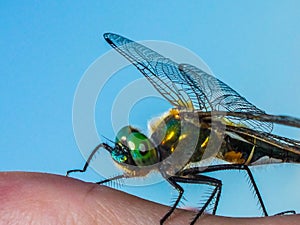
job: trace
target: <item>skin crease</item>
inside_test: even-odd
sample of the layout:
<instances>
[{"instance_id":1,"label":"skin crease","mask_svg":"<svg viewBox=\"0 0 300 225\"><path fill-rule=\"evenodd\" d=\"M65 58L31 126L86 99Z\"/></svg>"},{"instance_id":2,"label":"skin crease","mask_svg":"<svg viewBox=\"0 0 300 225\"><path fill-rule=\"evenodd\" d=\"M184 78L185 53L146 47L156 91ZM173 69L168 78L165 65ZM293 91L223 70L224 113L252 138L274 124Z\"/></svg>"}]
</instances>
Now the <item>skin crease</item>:
<instances>
[{"instance_id":1,"label":"skin crease","mask_svg":"<svg viewBox=\"0 0 300 225\"><path fill-rule=\"evenodd\" d=\"M83 224L125 224L159 224L159 219L168 211L168 207L160 205L156 203L144 200L128 194L106 187L62 176L42 173L10 172L1 172L0 177L0 224L10 225L11 224L56 224L74 224L78 225ZM267 225L274 225L278 224L293 225L299 224L300 219L300 215L275 216L258 218L233 218L218 216L205 215L200 217L196 224L207 225L233 225L237 224L250 225L254 224ZM195 212L178 209L165 224L189 224Z\"/></svg>"}]
</instances>

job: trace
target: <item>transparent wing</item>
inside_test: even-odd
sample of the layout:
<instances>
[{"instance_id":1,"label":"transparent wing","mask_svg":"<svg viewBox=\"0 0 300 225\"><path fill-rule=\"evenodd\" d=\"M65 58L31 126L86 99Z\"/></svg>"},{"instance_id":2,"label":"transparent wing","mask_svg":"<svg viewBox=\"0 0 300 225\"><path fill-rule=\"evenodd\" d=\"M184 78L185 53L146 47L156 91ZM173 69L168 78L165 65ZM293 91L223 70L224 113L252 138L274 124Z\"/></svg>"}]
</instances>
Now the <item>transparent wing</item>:
<instances>
[{"instance_id":1,"label":"transparent wing","mask_svg":"<svg viewBox=\"0 0 300 225\"><path fill-rule=\"evenodd\" d=\"M179 69L188 84L198 96L198 100L203 108L200 110L205 111L224 111L231 112L244 113L258 115L265 115L265 112L255 106L249 102L243 97L234 90L224 83L213 76L194 66L187 64L180 64ZM230 116L226 116L229 120L235 123L254 129L268 132L272 132L273 124L270 122L260 121L255 119L243 118Z\"/></svg>"},{"instance_id":2,"label":"transparent wing","mask_svg":"<svg viewBox=\"0 0 300 225\"><path fill-rule=\"evenodd\" d=\"M114 34L110 33L105 33L104 36L105 40L117 51L130 61L151 83L155 87L159 93L165 97L172 105L178 108L191 109L198 108L199 110L200 107L197 95L193 91L182 77L180 72L178 68L178 64L173 61L142 45L119 35Z\"/></svg>"},{"instance_id":3,"label":"transparent wing","mask_svg":"<svg viewBox=\"0 0 300 225\"><path fill-rule=\"evenodd\" d=\"M264 111L257 108L224 83L201 70L193 66L185 64L180 65L141 44L135 42L119 35L110 33L104 34L105 40L117 51L130 61L172 105L180 109L196 109L207 112L221 110L231 112L243 112L259 114L264 114ZM233 122L254 129L262 130L270 133L272 129L272 123L253 120L227 117Z\"/></svg>"}]
</instances>

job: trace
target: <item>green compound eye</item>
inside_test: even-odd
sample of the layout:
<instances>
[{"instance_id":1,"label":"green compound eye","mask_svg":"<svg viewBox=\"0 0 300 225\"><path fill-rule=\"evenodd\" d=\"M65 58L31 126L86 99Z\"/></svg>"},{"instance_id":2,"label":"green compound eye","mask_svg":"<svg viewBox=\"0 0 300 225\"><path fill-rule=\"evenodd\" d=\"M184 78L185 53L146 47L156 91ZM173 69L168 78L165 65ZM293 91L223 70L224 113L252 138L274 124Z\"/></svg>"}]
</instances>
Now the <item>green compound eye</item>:
<instances>
[{"instance_id":1,"label":"green compound eye","mask_svg":"<svg viewBox=\"0 0 300 225\"><path fill-rule=\"evenodd\" d=\"M131 156L134 162L137 166L145 166L152 165L158 162L159 160L158 154L152 142L145 135L141 133L136 129L129 126L126 126L121 129L118 133L116 137L116 143L127 146L130 151Z\"/></svg>"},{"instance_id":2,"label":"green compound eye","mask_svg":"<svg viewBox=\"0 0 300 225\"><path fill-rule=\"evenodd\" d=\"M119 144L124 145L128 147L129 147L127 143L128 138L131 134L131 133L135 132L139 132L138 130L130 126L126 126L119 130L119 131L116 136L115 142Z\"/></svg>"},{"instance_id":3,"label":"green compound eye","mask_svg":"<svg viewBox=\"0 0 300 225\"><path fill-rule=\"evenodd\" d=\"M157 151L152 143L146 136L139 132L134 132L129 135L129 136L127 141L130 152L133 159L137 166L145 166L152 165L158 162L159 160L158 156Z\"/></svg>"}]
</instances>

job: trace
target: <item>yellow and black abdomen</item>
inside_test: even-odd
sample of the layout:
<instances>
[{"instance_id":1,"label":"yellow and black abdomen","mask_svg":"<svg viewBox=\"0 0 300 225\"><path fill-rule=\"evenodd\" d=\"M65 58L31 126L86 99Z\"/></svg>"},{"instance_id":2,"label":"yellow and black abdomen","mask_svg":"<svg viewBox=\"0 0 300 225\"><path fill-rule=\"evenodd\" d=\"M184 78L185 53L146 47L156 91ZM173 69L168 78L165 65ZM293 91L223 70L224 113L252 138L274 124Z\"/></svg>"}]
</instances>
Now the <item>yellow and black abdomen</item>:
<instances>
[{"instance_id":1,"label":"yellow and black abdomen","mask_svg":"<svg viewBox=\"0 0 300 225\"><path fill-rule=\"evenodd\" d=\"M300 162L300 149L297 151L289 151L288 149L282 148L271 143L269 143L265 140L260 140L256 138L251 137L248 135L240 135L246 140L237 139L227 136L224 143L227 146L221 151L220 158L229 162L233 163L250 165L259 164L277 163L286 162Z\"/></svg>"}]
</instances>

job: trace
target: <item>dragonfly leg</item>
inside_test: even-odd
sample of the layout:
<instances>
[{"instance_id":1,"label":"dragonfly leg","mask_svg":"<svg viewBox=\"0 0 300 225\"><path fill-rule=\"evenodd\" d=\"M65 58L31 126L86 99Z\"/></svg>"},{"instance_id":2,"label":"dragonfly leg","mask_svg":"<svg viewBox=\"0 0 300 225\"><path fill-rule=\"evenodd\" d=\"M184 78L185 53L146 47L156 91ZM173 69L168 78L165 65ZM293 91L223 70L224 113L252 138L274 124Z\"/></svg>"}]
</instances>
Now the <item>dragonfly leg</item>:
<instances>
[{"instance_id":1,"label":"dragonfly leg","mask_svg":"<svg viewBox=\"0 0 300 225\"><path fill-rule=\"evenodd\" d=\"M219 202L220 198L222 189L222 183L219 179L218 181L220 182L220 187L216 197L216 199L212 213L213 216L214 214L215 216L216 212Z\"/></svg>"},{"instance_id":2,"label":"dragonfly leg","mask_svg":"<svg viewBox=\"0 0 300 225\"><path fill-rule=\"evenodd\" d=\"M178 184L177 183L174 178L175 177L170 177L166 179L178 192L179 194L175 202L172 207L163 217L160 221L160 224L162 225L172 213L173 213L181 199L184 192L183 188Z\"/></svg>"},{"instance_id":3,"label":"dragonfly leg","mask_svg":"<svg viewBox=\"0 0 300 225\"><path fill-rule=\"evenodd\" d=\"M108 182L120 179L127 178L128 178L125 174L121 174L123 175L119 175L111 178L106 179L102 181L96 182L96 184L100 184L100 185Z\"/></svg>"},{"instance_id":4,"label":"dragonfly leg","mask_svg":"<svg viewBox=\"0 0 300 225\"><path fill-rule=\"evenodd\" d=\"M226 164L224 165L215 165L209 166L206 168L200 167L196 167L184 170L183 173L184 171L183 175L194 174L204 173L209 172L229 170L242 170L246 171L252 186L254 188L255 194L257 197L264 216L268 216L268 214L265 206L260 193L253 176L251 171L247 165L239 164Z\"/></svg>"},{"instance_id":5,"label":"dragonfly leg","mask_svg":"<svg viewBox=\"0 0 300 225\"><path fill-rule=\"evenodd\" d=\"M106 149L110 149L112 148L108 145L104 143L100 143L102 144L97 145L92 152L86 162L83 168L84 169L76 169L68 170L66 174L66 176L69 176L71 173L78 172L82 173L86 171L90 163L90 162L94 156L99 150L102 147Z\"/></svg>"},{"instance_id":6,"label":"dragonfly leg","mask_svg":"<svg viewBox=\"0 0 300 225\"><path fill-rule=\"evenodd\" d=\"M179 194L176 201L172 207L165 216L161 219L160 223L163 224L169 216L173 213L181 199L184 191L183 189L177 182L181 183L200 184L212 185L216 187L215 188L209 198L202 207L197 214L193 219L191 223L191 225L193 225L202 214L207 207L216 195L217 193L216 201L213 209L213 213L215 214L220 196L222 184L220 180L206 176L202 175L191 174L193 175L182 176L178 175L179 176L174 176L167 179L172 186L178 190Z\"/></svg>"}]
</instances>

